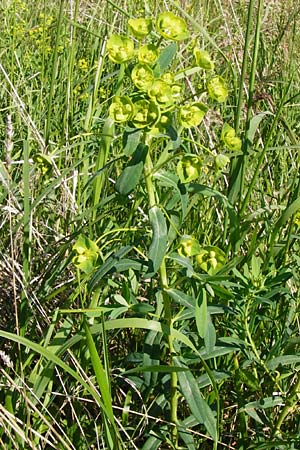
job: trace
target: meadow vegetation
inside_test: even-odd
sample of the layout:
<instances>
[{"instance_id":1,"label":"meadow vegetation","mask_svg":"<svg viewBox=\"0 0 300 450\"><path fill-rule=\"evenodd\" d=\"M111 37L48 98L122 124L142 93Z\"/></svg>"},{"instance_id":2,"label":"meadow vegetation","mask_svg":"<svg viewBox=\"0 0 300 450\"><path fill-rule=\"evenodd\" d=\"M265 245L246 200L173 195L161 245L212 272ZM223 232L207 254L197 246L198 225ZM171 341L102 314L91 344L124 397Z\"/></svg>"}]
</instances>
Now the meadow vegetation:
<instances>
[{"instance_id":1,"label":"meadow vegetation","mask_svg":"<svg viewBox=\"0 0 300 450\"><path fill-rule=\"evenodd\" d=\"M293 0L225 0L170 1L78 0L42 1L2 0L0 33L0 383L0 446L4 449L122 450L195 449L300 449L299 394L300 390L299 283L300 180L299 135L300 7Z\"/></svg>"}]
</instances>

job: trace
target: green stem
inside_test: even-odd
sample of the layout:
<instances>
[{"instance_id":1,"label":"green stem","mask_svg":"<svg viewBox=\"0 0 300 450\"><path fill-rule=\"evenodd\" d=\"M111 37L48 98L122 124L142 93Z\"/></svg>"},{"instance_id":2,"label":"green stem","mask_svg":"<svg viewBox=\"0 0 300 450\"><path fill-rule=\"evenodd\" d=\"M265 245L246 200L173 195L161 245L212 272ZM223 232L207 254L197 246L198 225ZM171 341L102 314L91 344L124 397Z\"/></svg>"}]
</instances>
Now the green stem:
<instances>
[{"instance_id":1,"label":"green stem","mask_svg":"<svg viewBox=\"0 0 300 450\"><path fill-rule=\"evenodd\" d=\"M170 357L170 364L175 353L172 332L173 321L172 320L172 311L170 298L165 291L168 289L168 280L165 260L163 260L159 269L160 283L163 295L164 313L164 319L166 331L168 348ZM172 372L171 375L170 402L170 418L172 423L171 430L171 437L174 448L178 447L177 413L178 397L177 389L178 383L178 378L176 372ZM153 167L150 151L150 141L146 136L145 140L149 146L149 150L144 165L144 174L148 198L148 203L150 209L157 204L157 195L154 184L152 179Z\"/></svg>"},{"instance_id":2,"label":"green stem","mask_svg":"<svg viewBox=\"0 0 300 450\"><path fill-rule=\"evenodd\" d=\"M253 15L255 0L250 0L248 8L247 27L246 31L244 48L243 59L239 84L237 105L235 117L235 129L237 133L239 132L242 108L243 104L244 85L248 63L248 58L251 36L253 20ZM233 204L238 200L241 201L243 182L245 162L247 148L246 135L243 144L243 154L233 160L230 172L230 180L228 194L229 201ZM255 39L255 47L253 51L253 57L251 75L251 80L249 83L248 100L247 119L249 120L251 112L252 99L256 65L255 55L257 52L259 40ZM259 36L260 24L260 17L258 17L256 24L256 36Z\"/></svg>"},{"instance_id":3,"label":"green stem","mask_svg":"<svg viewBox=\"0 0 300 450\"><path fill-rule=\"evenodd\" d=\"M284 407L281 412L276 423L274 431L274 435L280 435L280 429L285 419L288 415L294 408L298 402L298 395L300 387L300 373L297 374L297 379L291 390Z\"/></svg>"},{"instance_id":4,"label":"green stem","mask_svg":"<svg viewBox=\"0 0 300 450\"><path fill-rule=\"evenodd\" d=\"M53 56L51 79L49 94L48 100L48 104L47 117L45 127L45 142L47 147L49 142L50 130L51 121L52 115L52 108L55 91L55 83L57 74L58 66L58 57L59 55L58 50L59 42L61 35L63 16L64 0L60 0L60 7L59 11L57 27L56 32L56 38Z\"/></svg>"},{"instance_id":5,"label":"green stem","mask_svg":"<svg viewBox=\"0 0 300 450\"><path fill-rule=\"evenodd\" d=\"M259 0L258 6L257 23L256 21L255 37L250 77L249 83L248 98L247 108L246 125L246 129L245 136L243 144L243 153L241 165L241 174L239 192L239 202L241 203L243 194L245 175L245 169L247 162L247 157L249 146L249 131L250 123L252 115L252 108L253 96L255 85L257 63L258 57L258 53L260 41L260 34L262 18L262 14L263 0Z\"/></svg>"}]
</instances>

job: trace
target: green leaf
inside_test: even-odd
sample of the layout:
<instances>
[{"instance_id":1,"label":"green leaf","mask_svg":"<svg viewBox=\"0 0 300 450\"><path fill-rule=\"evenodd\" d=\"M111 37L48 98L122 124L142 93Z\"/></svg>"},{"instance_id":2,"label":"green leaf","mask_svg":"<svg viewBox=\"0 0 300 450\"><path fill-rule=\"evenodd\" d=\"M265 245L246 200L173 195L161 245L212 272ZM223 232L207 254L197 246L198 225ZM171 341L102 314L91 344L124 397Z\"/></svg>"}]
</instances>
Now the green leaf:
<instances>
[{"instance_id":1,"label":"green leaf","mask_svg":"<svg viewBox=\"0 0 300 450\"><path fill-rule=\"evenodd\" d=\"M90 355L93 368L104 404L108 412L110 421L114 423L114 417L109 386L109 382L108 382L106 373L102 364L94 341L88 324L85 319L83 323L87 345Z\"/></svg>"},{"instance_id":2,"label":"green leaf","mask_svg":"<svg viewBox=\"0 0 300 450\"><path fill-rule=\"evenodd\" d=\"M187 209L188 199L187 192L185 186L181 184L178 176L170 172L163 170L160 171L155 173L154 176L155 179L159 180L159 183L163 186L171 187L179 194L181 203L181 220L185 219Z\"/></svg>"},{"instance_id":3,"label":"green leaf","mask_svg":"<svg viewBox=\"0 0 300 450\"><path fill-rule=\"evenodd\" d=\"M88 285L88 289L91 291L96 287L97 287L99 281L110 271L115 268L116 264L132 249L132 246L128 245L123 247L114 254L107 258L107 259L103 264L93 275Z\"/></svg>"},{"instance_id":4,"label":"green leaf","mask_svg":"<svg viewBox=\"0 0 300 450\"><path fill-rule=\"evenodd\" d=\"M115 186L117 191L122 195L126 195L130 193L137 185L139 181L142 174L145 161L148 150L148 146L143 144L139 144L132 157L129 163L125 168L117 180Z\"/></svg>"},{"instance_id":5,"label":"green leaf","mask_svg":"<svg viewBox=\"0 0 300 450\"><path fill-rule=\"evenodd\" d=\"M136 150L140 142L141 138L142 130L134 128L131 128L127 127L124 132L123 135L123 150L125 155L128 156L132 155Z\"/></svg>"},{"instance_id":6,"label":"green leaf","mask_svg":"<svg viewBox=\"0 0 300 450\"><path fill-rule=\"evenodd\" d=\"M166 290L166 292L173 300L182 305L188 308L195 309L195 305L196 303L195 298L192 297L186 294L179 290L172 288L170 288Z\"/></svg>"},{"instance_id":7,"label":"green leaf","mask_svg":"<svg viewBox=\"0 0 300 450\"><path fill-rule=\"evenodd\" d=\"M244 407L239 410L242 411L248 412L249 409L255 409L253 408L260 409L264 409L273 408L277 406L282 406L284 402L282 397L280 396L276 396L274 397L270 397L264 398L260 400L247 403Z\"/></svg>"},{"instance_id":8,"label":"green leaf","mask_svg":"<svg viewBox=\"0 0 300 450\"><path fill-rule=\"evenodd\" d=\"M200 194L207 197L215 197L222 202L226 210L227 210L230 221L230 238L233 245L235 246L240 239L240 223L237 215L232 205L229 201L228 198L219 192L207 186L199 184L194 183L190 183L188 187L188 191L196 194Z\"/></svg>"},{"instance_id":9,"label":"green leaf","mask_svg":"<svg viewBox=\"0 0 300 450\"><path fill-rule=\"evenodd\" d=\"M216 419L211 409L204 399L199 389L198 384L196 380L190 371L188 372L178 372L177 376L182 393L192 413L195 417L198 422L203 423L211 437L216 441L218 437L217 432L217 424ZM181 367L186 367L181 364L180 360L176 357L174 360L175 364Z\"/></svg>"},{"instance_id":10,"label":"green leaf","mask_svg":"<svg viewBox=\"0 0 300 450\"><path fill-rule=\"evenodd\" d=\"M96 390L88 383L74 370L67 364L63 361L55 354L50 350L41 346L41 345L31 341L23 336L16 335L12 333L0 330L0 337L19 343L24 346L30 349L40 355L43 356L54 364L58 366L71 376L77 381L86 389L99 405L103 411L104 411L108 418L110 417L110 412L106 408Z\"/></svg>"},{"instance_id":11,"label":"green leaf","mask_svg":"<svg viewBox=\"0 0 300 450\"><path fill-rule=\"evenodd\" d=\"M171 44L164 48L160 54L160 55L154 69L154 75L158 77L163 74L172 61L175 56L177 52L178 48L177 44L173 41Z\"/></svg>"},{"instance_id":12,"label":"green leaf","mask_svg":"<svg viewBox=\"0 0 300 450\"><path fill-rule=\"evenodd\" d=\"M156 273L160 266L162 262L166 252L167 246L167 227L165 218L162 212L159 207L155 206L149 210L149 217L153 235L152 236L152 240L149 249L148 255L150 262L150 272L145 275L147 278L152 276Z\"/></svg>"},{"instance_id":13,"label":"green leaf","mask_svg":"<svg viewBox=\"0 0 300 450\"><path fill-rule=\"evenodd\" d=\"M208 311L207 316L207 325L206 332L204 338L205 347L208 354L209 354L214 350L216 343L216 331L212 321L210 313Z\"/></svg>"},{"instance_id":14,"label":"green leaf","mask_svg":"<svg viewBox=\"0 0 300 450\"><path fill-rule=\"evenodd\" d=\"M123 374L127 374L139 372L150 372L167 373L171 373L176 372L189 371L189 369L184 367L173 366L165 365L157 365L155 366L139 366L135 368L133 368L121 373Z\"/></svg>"},{"instance_id":15,"label":"green leaf","mask_svg":"<svg viewBox=\"0 0 300 450\"><path fill-rule=\"evenodd\" d=\"M264 111L266 112L262 112L256 115L251 119L249 124L249 128L247 132L247 139L252 145L253 143L255 134L259 126L259 125L263 118L264 119L266 115L272 115L272 113L268 111Z\"/></svg>"},{"instance_id":16,"label":"green leaf","mask_svg":"<svg viewBox=\"0 0 300 450\"><path fill-rule=\"evenodd\" d=\"M273 231L271 235L270 246L272 249L277 234L279 233L281 227L283 227L286 223L300 208L300 197L297 198L297 199L293 201L290 205L286 207L281 216L276 223L274 227Z\"/></svg>"},{"instance_id":17,"label":"green leaf","mask_svg":"<svg viewBox=\"0 0 300 450\"><path fill-rule=\"evenodd\" d=\"M155 311L155 309L153 306L146 303L139 303L131 305L129 309L134 312L138 314L142 314L145 315L147 314Z\"/></svg>"},{"instance_id":18,"label":"green leaf","mask_svg":"<svg viewBox=\"0 0 300 450\"><path fill-rule=\"evenodd\" d=\"M206 334L208 322L207 300L206 292L204 288L202 288L197 299L195 306L195 315L197 328L199 335L203 340Z\"/></svg>"},{"instance_id":19,"label":"green leaf","mask_svg":"<svg viewBox=\"0 0 300 450\"><path fill-rule=\"evenodd\" d=\"M275 370L279 365L286 366L284 365L299 364L300 362L300 356L298 355L281 355L283 356L276 357L266 362L266 366L271 370Z\"/></svg>"}]
</instances>

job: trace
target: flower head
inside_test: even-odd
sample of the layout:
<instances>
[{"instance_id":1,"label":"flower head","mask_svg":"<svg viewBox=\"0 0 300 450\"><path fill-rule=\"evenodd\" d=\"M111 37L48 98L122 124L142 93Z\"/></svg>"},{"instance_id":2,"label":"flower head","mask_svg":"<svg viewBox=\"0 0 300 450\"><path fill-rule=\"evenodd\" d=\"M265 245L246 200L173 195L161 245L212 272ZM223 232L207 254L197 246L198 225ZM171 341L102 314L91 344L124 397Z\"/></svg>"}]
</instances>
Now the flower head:
<instances>
[{"instance_id":1,"label":"flower head","mask_svg":"<svg viewBox=\"0 0 300 450\"><path fill-rule=\"evenodd\" d=\"M223 154L218 154L215 158L215 166L218 172L224 170L229 163L230 161L229 157Z\"/></svg>"},{"instance_id":2,"label":"flower head","mask_svg":"<svg viewBox=\"0 0 300 450\"><path fill-rule=\"evenodd\" d=\"M199 178L202 166L202 162L200 158L196 155L190 154L186 155L184 155L180 160L177 165L177 174L179 177L181 182L184 183L188 183Z\"/></svg>"},{"instance_id":3,"label":"flower head","mask_svg":"<svg viewBox=\"0 0 300 450\"><path fill-rule=\"evenodd\" d=\"M80 235L75 243L72 250L76 253L72 261L75 266L87 274L93 270L97 263L99 253L99 249L95 242L94 242L83 235Z\"/></svg>"},{"instance_id":4,"label":"flower head","mask_svg":"<svg viewBox=\"0 0 300 450\"><path fill-rule=\"evenodd\" d=\"M150 66L146 64L137 64L133 69L131 75L132 80L135 86L140 90L145 91L152 85L154 78L153 72Z\"/></svg>"},{"instance_id":5,"label":"flower head","mask_svg":"<svg viewBox=\"0 0 300 450\"><path fill-rule=\"evenodd\" d=\"M177 41L183 40L189 37L189 32L185 20L181 18L170 12L166 12L159 14L156 24L157 32L166 39Z\"/></svg>"},{"instance_id":6,"label":"flower head","mask_svg":"<svg viewBox=\"0 0 300 450\"><path fill-rule=\"evenodd\" d=\"M232 151L240 151L241 149L242 144L241 139L237 136L235 131L229 124L225 123L222 129L221 138L227 148Z\"/></svg>"},{"instance_id":7,"label":"flower head","mask_svg":"<svg viewBox=\"0 0 300 450\"><path fill-rule=\"evenodd\" d=\"M165 110L171 107L174 103L172 89L167 83L162 80L158 79L157 81L156 79L148 90L148 94L150 98L158 104L162 110Z\"/></svg>"},{"instance_id":8,"label":"flower head","mask_svg":"<svg viewBox=\"0 0 300 450\"><path fill-rule=\"evenodd\" d=\"M226 261L226 256L224 252L220 248L213 246L207 246L202 248L198 255L196 255L196 260L201 269L208 273L209 275L213 275L217 273L224 265Z\"/></svg>"},{"instance_id":9,"label":"flower head","mask_svg":"<svg viewBox=\"0 0 300 450\"><path fill-rule=\"evenodd\" d=\"M193 51L195 58L197 66L198 66L206 70L213 70L214 68L214 63L211 58L209 54L206 50L202 50L198 48L194 48L194 51Z\"/></svg>"},{"instance_id":10,"label":"flower head","mask_svg":"<svg viewBox=\"0 0 300 450\"><path fill-rule=\"evenodd\" d=\"M109 39L107 43L107 49L109 58L114 62L120 64L125 62L133 58L134 54L134 43L131 39L126 36L121 35L113 34Z\"/></svg>"},{"instance_id":11,"label":"flower head","mask_svg":"<svg viewBox=\"0 0 300 450\"><path fill-rule=\"evenodd\" d=\"M141 46L138 51L138 59L139 63L147 64L152 65L157 61L159 54L159 52L156 46L152 44L146 44L148 45Z\"/></svg>"},{"instance_id":12,"label":"flower head","mask_svg":"<svg viewBox=\"0 0 300 450\"><path fill-rule=\"evenodd\" d=\"M198 240L192 237L193 236L184 235L181 239L179 244L178 253L182 256L187 257L191 257L197 255L200 251L201 249Z\"/></svg>"},{"instance_id":13,"label":"flower head","mask_svg":"<svg viewBox=\"0 0 300 450\"><path fill-rule=\"evenodd\" d=\"M139 128L143 128L147 127L151 128L159 120L160 114L159 109L156 104L152 101L144 100L140 100L134 103L134 111L132 119L132 123L134 127Z\"/></svg>"},{"instance_id":14,"label":"flower head","mask_svg":"<svg viewBox=\"0 0 300 450\"><path fill-rule=\"evenodd\" d=\"M181 124L184 128L188 128L192 127L197 126L200 124L208 110L207 106L200 102L196 102L182 106L179 112L179 120Z\"/></svg>"},{"instance_id":15,"label":"flower head","mask_svg":"<svg viewBox=\"0 0 300 450\"><path fill-rule=\"evenodd\" d=\"M142 39L148 35L151 32L152 28L152 21L151 19L141 18L138 18L134 19L130 19L128 20L128 24L129 30L132 35L138 39Z\"/></svg>"},{"instance_id":16,"label":"flower head","mask_svg":"<svg viewBox=\"0 0 300 450\"><path fill-rule=\"evenodd\" d=\"M217 76L210 79L207 83L207 88L209 96L214 100L218 101L219 102L223 102L227 99L228 95L228 89L226 85L225 81L221 76Z\"/></svg>"},{"instance_id":17,"label":"flower head","mask_svg":"<svg viewBox=\"0 0 300 450\"><path fill-rule=\"evenodd\" d=\"M133 111L133 105L129 97L125 96L115 96L112 103L109 108L109 115L114 121L118 123L122 123L127 121L131 118Z\"/></svg>"}]
</instances>

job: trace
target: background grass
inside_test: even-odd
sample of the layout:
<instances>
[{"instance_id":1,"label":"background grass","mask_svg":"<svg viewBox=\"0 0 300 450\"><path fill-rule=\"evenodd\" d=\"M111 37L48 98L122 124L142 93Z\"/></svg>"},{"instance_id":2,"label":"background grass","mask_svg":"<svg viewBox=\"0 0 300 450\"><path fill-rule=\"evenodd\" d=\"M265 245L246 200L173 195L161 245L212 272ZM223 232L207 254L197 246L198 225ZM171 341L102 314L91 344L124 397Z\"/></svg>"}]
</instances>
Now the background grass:
<instances>
[{"instance_id":1,"label":"background grass","mask_svg":"<svg viewBox=\"0 0 300 450\"><path fill-rule=\"evenodd\" d=\"M178 448L299 449L299 228L299 57L299 9L293 1L250 1L138 2L23 2L19 0L3 0L1 4L0 79L0 234L1 379L0 442L3 449L104 449L127 448L157 449ZM166 139L157 140L152 149L156 195L167 220L169 245L166 261L167 289L160 288L159 276L145 277L145 266L152 235L148 212L147 186L142 179L131 195L119 195L114 186L128 160L122 144L123 128L107 121L109 105L118 87L118 66L106 58L106 38L113 32L126 33L128 17L154 16L167 9L185 18L192 37L181 45L171 67L175 73L192 63L189 56L193 44L209 51L215 60L217 73L225 78L231 92L226 104L209 103L210 109L202 125L181 134L182 146L170 154L162 169L174 174L178 159L188 152L200 156L203 167L196 184L180 192L161 178L160 158L166 146ZM217 246L225 252L228 262L219 274L209 277L192 260L179 260L177 250L182 235L193 235L202 246ZM225 151L219 138L225 121L236 128L243 140L243 150L222 173L215 168L215 155ZM86 276L73 265L73 244L81 234L98 243L99 253L94 273ZM166 291L171 302L172 330L166 331L164 317ZM175 427L171 409L175 379L177 423ZM184 78L186 86L202 84L204 80L196 76ZM203 295L208 301L208 314L203 312ZM130 84L124 81L123 92L130 93ZM204 336L201 332L203 316L207 320ZM174 346L170 354L170 335Z\"/></svg>"}]
</instances>

